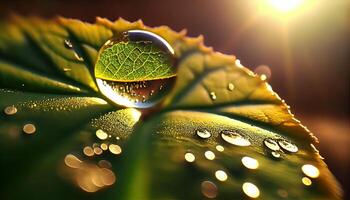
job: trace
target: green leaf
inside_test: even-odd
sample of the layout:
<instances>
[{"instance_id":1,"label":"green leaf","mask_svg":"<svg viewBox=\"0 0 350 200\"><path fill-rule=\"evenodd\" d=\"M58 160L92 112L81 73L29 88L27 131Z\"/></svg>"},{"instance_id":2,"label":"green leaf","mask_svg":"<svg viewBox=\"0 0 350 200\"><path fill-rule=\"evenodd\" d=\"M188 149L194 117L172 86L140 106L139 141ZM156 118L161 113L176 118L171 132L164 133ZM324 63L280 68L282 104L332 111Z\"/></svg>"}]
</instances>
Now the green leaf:
<instances>
[{"instance_id":1,"label":"green leaf","mask_svg":"<svg viewBox=\"0 0 350 200\"><path fill-rule=\"evenodd\" d=\"M84 23L77 20L59 18L51 21L34 18L25 19L15 16L7 21L0 22L0 82L0 108L4 110L15 107L18 111L11 114L4 112L0 114L0 175L6 184L0 188L2 199L84 199L203 199L208 193L200 188L203 181L211 181L215 186L211 185L210 195L216 194L217 199L249 199L241 188L246 181L260 188L260 199L341 199L341 189L314 147L317 140L291 113L286 103L275 93L267 83L238 63L235 57L218 53L203 45L202 37L190 38L185 36L185 31L177 33L164 26L156 28L147 27L140 21L131 23L122 19L112 22L98 17L95 24ZM177 61L176 83L157 110L138 110L130 108L116 108L102 99L94 82L94 66L101 48L106 41L126 31L136 29L150 31L164 38L173 47ZM295 143L299 150L296 154L280 149L281 159L274 159L263 143L266 138L282 139ZM106 78L134 80L173 75L167 67L154 73L138 70L132 73L101 74ZM220 135L226 129L240 134L250 141L250 146L237 146L229 143ZM303 173L301 167L307 163L318 168L320 175L316 178L308 178L312 182L310 186L302 184ZM102 148L102 144L114 144L121 148L121 154L97 150L92 157L83 152L86 147ZM139 44L123 43L112 47L110 51L130 53ZM256 159L260 165L255 169L247 169L240 160L245 156ZM67 155L73 155L80 164L71 168L65 160ZM34 134L25 134L22 129L27 124L33 124L36 129ZM212 135L207 139L202 139L195 133L199 130L208 130ZM227 180L221 181L214 175L219 169L227 174ZM110 136L102 140L96 137L96 131L102 131ZM204 154L208 149L216 155L214 160L207 159ZM195 156L194 162L187 162L184 155L189 152ZM99 166L101 160L111 162L112 168ZM115 183L111 185L101 184L111 179L115 176ZM116 60L110 59L111 63L122 70ZM72 44L72 48L64 47L67 42ZM225 150L217 150L217 145L221 145ZM149 68L151 63L145 63ZM166 61L156 60L161 63Z\"/></svg>"},{"instance_id":2,"label":"green leaf","mask_svg":"<svg viewBox=\"0 0 350 200\"><path fill-rule=\"evenodd\" d=\"M140 81L169 78L170 77L175 76L175 72L167 55L159 49L156 45L152 44L148 44L143 42L136 42L130 41L128 42L122 42L115 44L111 47L104 49L99 56L98 60L95 67L95 76L102 79L116 81Z\"/></svg>"}]
</instances>

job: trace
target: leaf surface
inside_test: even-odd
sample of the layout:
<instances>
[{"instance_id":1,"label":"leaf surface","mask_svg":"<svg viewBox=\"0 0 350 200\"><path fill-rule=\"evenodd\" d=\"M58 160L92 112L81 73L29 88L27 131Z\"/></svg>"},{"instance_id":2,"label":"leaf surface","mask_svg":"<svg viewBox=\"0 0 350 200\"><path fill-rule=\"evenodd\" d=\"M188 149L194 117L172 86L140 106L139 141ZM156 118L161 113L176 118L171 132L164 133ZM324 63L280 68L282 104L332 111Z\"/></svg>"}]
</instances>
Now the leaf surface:
<instances>
[{"instance_id":1,"label":"leaf surface","mask_svg":"<svg viewBox=\"0 0 350 200\"><path fill-rule=\"evenodd\" d=\"M123 199L201 199L207 194L200 188L203 181L210 181L217 187L217 199L248 198L241 186L246 182L252 183L259 188L261 199L341 199L341 191L335 179L313 146L317 140L291 113L286 103L274 92L268 84L239 63L234 56L224 55L204 46L201 37L195 38L185 37L185 30L178 33L164 26L152 28L143 25L141 21L131 23L121 19L114 22L98 18L95 24L84 23L77 20L61 18L52 21L35 18L26 19L16 16L10 20L1 22L0 47L0 109L15 106L18 112L12 115L2 113L0 117L0 153L1 175L7 182L0 192L6 199L21 199L25 198L48 199L118 198ZM177 61L177 79L173 88L158 107L158 111L144 117L146 111L127 108L117 108L102 99L94 82L94 67L100 49L106 41L126 31L136 29L150 31L164 38L174 48ZM93 180L98 184L91 174L99 172L98 163L106 159L112 166L111 170L116 178L113 186L103 187L89 195L78 177L89 177L85 181ZM266 138L283 139L295 143L299 150L296 154L280 149L281 159L273 159L263 143ZM172 75L168 71L160 70L152 75L147 69L130 74L120 73L121 63L108 74L100 74L114 79L133 80ZM224 129L240 133L250 141L251 145L242 147L230 144L220 135ZM85 147L96 148L104 143L120 145L122 153L117 155L107 151L91 157L83 153ZM301 169L304 164L310 164L320 169L319 177L310 179L313 183L308 187L300 181L306 176ZM72 154L88 167L71 168L65 164L65 157ZM241 160L246 155L259 161L259 167L253 171L244 167ZM35 125L36 131L34 135L23 134L22 127L29 123ZM211 138L201 140L196 131L205 129L211 133ZM219 169L227 174L227 180L221 181L214 175ZM101 129L110 136L102 141L94 134ZM203 154L210 149L215 155L215 160L208 160ZM191 163L186 161L184 155L189 152L197 158ZM118 54L125 46L112 46ZM217 145L224 147L224 151L217 151ZM126 48L129 54L135 47Z\"/></svg>"}]
</instances>

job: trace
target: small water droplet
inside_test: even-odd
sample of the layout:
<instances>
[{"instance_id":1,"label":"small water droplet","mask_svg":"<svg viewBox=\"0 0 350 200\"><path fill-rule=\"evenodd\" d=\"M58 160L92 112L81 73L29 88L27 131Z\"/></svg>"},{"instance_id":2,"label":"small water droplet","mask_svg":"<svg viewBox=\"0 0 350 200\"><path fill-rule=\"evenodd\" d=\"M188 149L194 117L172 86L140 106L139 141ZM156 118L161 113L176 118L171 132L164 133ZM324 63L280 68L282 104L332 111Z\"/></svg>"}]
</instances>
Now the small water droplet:
<instances>
[{"instance_id":1,"label":"small water droplet","mask_svg":"<svg viewBox=\"0 0 350 200\"><path fill-rule=\"evenodd\" d=\"M205 129L200 129L196 131L197 136L198 136L203 139L207 139L211 137L211 133L207 130Z\"/></svg>"},{"instance_id":2,"label":"small water droplet","mask_svg":"<svg viewBox=\"0 0 350 200\"><path fill-rule=\"evenodd\" d=\"M264 140L264 145L268 148L273 151L277 151L281 149L280 148L278 144L275 140L271 138L268 138Z\"/></svg>"},{"instance_id":3,"label":"small water droplet","mask_svg":"<svg viewBox=\"0 0 350 200\"><path fill-rule=\"evenodd\" d=\"M258 187L254 184L249 182L245 182L242 186L243 191L248 197L252 198L256 198L260 196L260 191Z\"/></svg>"},{"instance_id":4,"label":"small water droplet","mask_svg":"<svg viewBox=\"0 0 350 200\"><path fill-rule=\"evenodd\" d=\"M204 197L205 196L207 198L215 198L217 196L218 190L217 186L212 182L210 181L203 181L201 184L201 191Z\"/></svg>"},{"instance_id":5,"label":"small water droplet","mask_svg":"<svg viewBox=\"0 0 350 200\"><path fill-rule=\"evenodd\" d=\"M235 87L233 83L229 83L228 85L228 89L229 91L233 91Z\"/></svg>"},{"instance_id":6,"label":"small water droplet","mask_svg":"<svg viewBox=\"0 0 350 200\"><path fill-rule=\"evenodd\" d=\"M101 155L103 152L103 150L99 147L94 147L94 149L93 149L95 154L97 155Z\"/></svg>"},{"instance_id":7,"label":"small water droplet","mask_svg":"<svg viewBox=\"0 0 350 200\"><path fill-rule=\"evenodd\" d=\"M277 192L278 195L283 198L287 198L288 196L288 192L284 189L278 189Z\"/></svg>"},{"instance_id":8,"label":"small water droplet","mask_svg":"<svg viewBox=\"0 0 350 200\"><path fill-rule=\"evenodd\" d=\"M73 47L73 45L71 41L72 40L66 39L65 38L64 43L65 47L69 49L72 49Z\"/></svg>"},{"instance_id":9,"label":"small water droplet","mask_svg":"<svg viewBox=\"0 0 350 200\"><path fill-rule=\"evenodd\" d=\"M256 159L246 156L242 158L241 161L244 166L249 169L257 169L259 167L259 163Z\"/></svg>"},{"instance_id":10,"label":"small water droplet","mask_svg":"<svg viewBox=\"0 0 350 200\"><path fill-rule=\"evenodd\" d=\"M170 90L173 86L176 78L174 63L174 51L170 44L158 35L147 31L139 30L131 30L126 32L123 37L116 37L109 40L101 49L95 65L95 74L96 82L101 93L107 98L116 104L128 107L143 108L148 108L154 106L160 102ZM154 66L154 70L163 65L171 66L174 71L174 75L167 77L148 77L154 74L145 74L145 78L133 77L127 74L119 77L114 74L112 75L108 75L105 64L103 64L102 58L105 53L116 47L115 45L122 44L122 43L143 45L152 48L152 53L161 55L160 56L159 60L150 61L149 56L139 56L135 62L130 62L126 56L122 57L112 56L111 59L119 59L124 60L123 65L117 67L125 69L118 71L121 73L125 73L121 71L133 72L134 65L146 65L150 68ZM141 74L144 71L152 71L152 69L140 69ZM142 53L140 49L135 49L136 54Z\"/></svg>"},{"instance_id":11,"label":"small water droplet","mask_svg":"<svg viewBox=\"0 0 350 200\"><path fill-rule=\"evenodd\" d=\"M108 149L108 145L106 143L102 143L100 146L103 151L104 149L104 151Z\"/></svg>"},{"instance_id":12,"label":"small water droplet","mask_svg":"<svg viewBox=\"0 0 350 200\"><path fill-rule=\"evenodd\" d=\"M215 173L215 177L220 181L226 181L228 177L225 171L221 170L217 170Z\"/></svg>"},{"instance_id":13,"label":"small water droplet","mask_svg":"<svg viewBox=\"0 0 350 200\"><path fill-rule=\"evenodd\" d=\"M261 80L266 81L264 80L270 79L272 73L270 67L266 65L260 65L256 67L254 71L257 75L259 75Z\"/></svg>"},{"instance_id":14,"label":"small water droplet","mask_svg":"<svg viewBox=\"0 0 350 200\"><path fill-rule=\"evenodd\" d=\"M68 154L67 156L66 154L65 160L64 158L65 163L68 167L75 168L79 168L79 167L82 162L82 161L72 154Z\"/></svg>"},{"instance_id":15,"label":"small water droplet","mask_svg":"<svg viewBox=\"0 0 350 200\"><path fill-rule=\"evenodd\" d=\"M28 123L30 124L25 124L23 127L23 132L30 135L35 133L36 132L36 128L34 124L32 124Z\"/></svg>"},{"instance_id":16,"label":"small water droplet","mask_svg":"<svg viewBox=\"0 0 350 200\"><path fill-rule=\"evenodd\" d=\"M99 139L104 140L108 138L108 134L102 130L100 129L99 128L96 132L96 135Z\"/></svg>"},{"instance_id":17,"label":"small water droplet","mask_svg":"<svg viewBox=\"0 0 350 200\"><path fill-rule=\"evenodd\" d=\"M12 106L8 106L4 109L4 113L7 115L13 115L17 113L17 109L13 104Z\"/></svg>"},{"instance_id":18,"label":"small water droplet","mask_svg":"<svg viewBox=\"0 0 350 200\"><path fill-rule=\"evenodd\" d=\"M309 164L306 164L301 167L303 168L301 168L303 173L307 176L311 178L315 178L319 177L320 173L319 169L313 165Z\"/></svg>"},{"instance_id":19,"label":"small water droplet","mask_svg":"<svg viewBox=\"0 0 350 200\"><path fill-rule=\"evenodd\" d=\"M92 148L93 147L87 146L85 148L84 146L83 152L85 155L90 157L94 155L94 152Z\"/></svg>"},{"instance_id":20,"label":"small water droplet","mask_svg":"<svg viewBox=\"0 0 350 200\"><path fill-rule=\"evenodd\" d=\"M75 55L76 59L80 61L84 61L84 58L76 52L74 52L74 57Z\"/></svg>"},{"instance_id":21,"label":"small water droplet","mask_svg":"<svg viewBox=\"0 0 350 200\"><path fill-rule=\"evenodd\" d=\"M216 92L210 92L210 96L212 100L216 100L217 98L216 94L214 93Z\"/></svg>"},{"instance_id":22,"label":"small water droplet","mask_svg":"<svg viewBox=\"0 0 350 200\"><path fill-rule=\"evenodd\" d=\"M187 152L184 157L186 158L184 159L188 162L190 162L190 163L195 161L195 157L193 153Z\"/></svg>"},{"instance_id":23,"label":"small water droplet","mask_svg":"<svg viewBox=\"0 0 350 200\"><path fill-rule=\"evenodd\" d=\"M222 139L231 144L239 146L247 146L251 145L250 141L239 133L234 131L227 130L223 130L222 132L221 130L221 135Z\"/></svg>"},{"instance_id":24,"label":"small water droplet","mask_svg":"<svg viewBox=\"0 0 350 200\"><path fill-rule=\"evenodd\" d=\"M110 144L109 146L109 150L112 154L116 154L117 155L122 153L122 150L120 146L115 144Z\"/></svg>"},{"instance_id":25,"label":"small water droplet","mask_svg":"<svg viewBox=\"0 0 350 200\"><path fill-rule=\"evenodd\" d=\"M298 152L298 147L294 144L286 140L279 140L278 143L281 148L286 151L291 153L295 153Z\"/></svg>"},{"instance_id":26,"label":"small water droplet","mask_svg":"<svg viewBox=\"0 0 350 200\"><path fill-rule=\"evenodd\" d=\"M313 185L312 184L312 180L307 177L303 177L302 179L302 183L307 186Z\"/></svg>"},{"instance_id":27,"label":"small water droplet","mask_svg":"<svg viewBox=\"0 0 350 200\"><path fill-rule=\"evenodd\" d=\"M276 151L272 151L271 154L272 157L278 159L282 156L281 155L280 153Z\"/></svg>"},{"instance_id":28,"label":"small water droplet","mask_svg":"<svg viewBox=\"0 0 350 200\"><path fill-rule=\"evenodd\" d=\"M220 145L217 145L216 148L217 151L222 152L224 151L224 147Z\"/></svg>"},{"instance_id":29,"label":"small water droplet","mask_svg":"<svg viewBox=\"0 0 350 200\"><path fill-rule=\"evenodd\" d=\"M206 158L206 159L210 160L214 160L215 159L215 155L214 152L213 152L209 150L207 152L206 150L204 154Z\"/></svg>"},{"instance_id":30,"label":"small water droplet","mask_svg":"<svg viewBox=\"0 0 350 200\"><path fill-rule=\"evenodd\" d=\"M112 168L112 165L109 161L105 160L100 160L98 163L99 166L103 168Z\"/></svg>"}]
</instances>

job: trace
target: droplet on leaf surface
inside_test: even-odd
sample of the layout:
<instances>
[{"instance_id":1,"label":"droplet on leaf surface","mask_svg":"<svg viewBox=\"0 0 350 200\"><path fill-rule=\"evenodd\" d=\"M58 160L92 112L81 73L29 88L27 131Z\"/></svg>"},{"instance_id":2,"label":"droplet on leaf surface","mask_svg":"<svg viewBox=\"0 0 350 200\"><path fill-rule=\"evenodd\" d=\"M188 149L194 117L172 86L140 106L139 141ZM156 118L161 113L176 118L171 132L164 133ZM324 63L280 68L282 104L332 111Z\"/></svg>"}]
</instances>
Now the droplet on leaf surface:
<instances>
[{"instance_id":1,"label":"droplet on leaf surface","mask_svg":"<svg viewBox=\"0 0 350 200\"><path fill-rule=\"evenodd\" d=\"M252 183L248 182L245 182L242 186L243 192L248 196L252 198L256 198L260 196L260 191L258 187Z\"/></svg>"},{"instance_id":2,"label":"droplet on leaf surface","mask_svg":"<svg viewBox=\"0 0 350 200\"><path fill-rule=\"evenodd\" d=\"M221 131L221 135L222 139L231 144L239 146L247 146L251 145L250 141L245 137L239 133L235 131L225 130L223 131Z\"/></svg>"},{"instance_id":3,"label":"droplet on leaf surface","mask_svg":"<svg viewBox=\"0 0 350 200\"><path fill-rule=\"evenodd\" d=\"M17 113L17 108L16 107L12 105L13 106L8 106L4 109L4 113L7 115L13 115Z\"/></svg>"},{"instance_id":4,"label":"droplet on leaf surface","mask_svg":"<svg viewBox=\"0 0 350 200\"><path fill-rule=\"evenodd\" d=\"M174 51L168 42L159 36L151 32L140 30L130 30L119 36L111 39L107 41L100 51L95 66L95 74L96 82L100 91L103 95L114 103L128 107L145 108L151 107L157 104L169 91L173 85L176 75L176 71L174 65Z\"/></svg>"},{"instance_id":5,"label":"droplet on leaf surface","mask_svg":"<svg viewBox=\"0 0 350 200\"><path fill-rule=\"evenodd\" d=\"M228 177L225 171L221 170L217 170L215 173L215 177L220 181L226 181Z\"/></svg>"},{"instance_id":6,"label":"droplet on leaf surface","mask_svg":"<svg viewBox=\"0 0 350 200\"><path fill-rule=\"evenodd\" d=\"M318 168L313 165L309 164L306 164L301 167L303 168L301 168L304 174L311 178L317 178L320 174L320 172Z\"/></svg>"},{"instance_id":7,"label":"droplet on leaf surface","mask_svg":"<svg viewBox=\"0 0 350 200\"><path fill-rule=\"evenodd\" d=\"M30 135L35 133L36 129L36 128L34 124L32 124L28 123L30 124L25 124L23 127L23 132Z\"/></svg>"},{"instance_id":8,"label":"droplet on leaf surface","mask_svg":"<svg viewBox=\"0 0 350 200\"><path fill-rule=\"evenodd\" d=\"M249 169L257 169L259 167L259 163L256 159L246 156L242 158L241 161L244 166Z\"/></svg>"},{"instance_id":9,"label":"droplet on leaf surface","mask_svg":"<svg viewBox=\"0 0 350 200\"><path fill-rule=\"evenodd\" d=\"M282 149L290 153L294 153L298 152L298 147L294 144L286 140L279 140L278 143Z\"/></svg>"},{"instance_id":10,"label":"droplet on leaf surface","mask_svg":"<svg viewBox=\"0 0 350 200\"><path fill-rule=\"evenodd\" d=\"M201 191L203 195L204 196L208 198L215 198L217 196L218 190L217 186L212 182L210 181L203 181L201 184Z\"/></svg>"},{"instance_id":11,"label":"droplet on leaf surface","mask_svg":"<svg viewBox=\"0 0 350 200\"><path fill-rule=\"evenodd\" d=\"M199 137L203 139L207 139L211 137L211 134L208 130L204 129L200 129L196 131L196 133Z\"/></svg>"},{"instance_id":12,"label":"droplet on leaf surface","mask_svg":"<svg viewBox=\"0 0 350 200\"><path fill-rule=\"evenodd\" d=\"M273 151L276 151L280 149L280 148L278 144L275 140L271 138L268 138L264 140L264 145L269 149Z\"/></svg>"}]
</instances>

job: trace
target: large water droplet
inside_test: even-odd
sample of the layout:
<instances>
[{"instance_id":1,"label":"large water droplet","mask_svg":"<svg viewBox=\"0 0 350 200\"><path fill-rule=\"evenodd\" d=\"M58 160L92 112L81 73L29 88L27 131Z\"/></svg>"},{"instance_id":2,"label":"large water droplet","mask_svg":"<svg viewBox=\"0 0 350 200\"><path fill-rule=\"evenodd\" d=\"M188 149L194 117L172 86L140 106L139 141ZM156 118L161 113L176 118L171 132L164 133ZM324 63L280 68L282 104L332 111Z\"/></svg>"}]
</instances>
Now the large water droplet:
<instances>
[{"instance_id":1,"label":"large water droplet","mask_svg":"<svg viewBox=\"0 0 350 200\"><path fill-rule=\"evenodd\" d=\"M264 145L268 148L273 151L276 151L280 149L279 145L278 144L275 140L271 138L268 138L264 140Z\"/></svg>"},{"instance_id":2,"label":"large water droplet","mask_svg":"<svg viewBox=\"0 0 350 200\"><path fill-rule=\"evenodd\" d=\"M292 153L296 153L298 151L298 147L294 144L286 140L279 140L278 143L281 148L286 151Z\"/></svg>"},{"instance_id":3,"label":"large water droplet","mask_svg":"<svg viewBox=\"0 0 350 200\"><path fill-rule=\"evenodd\" d=\"M222 139L231 144L239 146L247 146L251 145L250 141L245 137L240 134L240 133L233 131L227 130L223 130L225 131L221 131L221 135Z\"/></svg>"},{"instance_id":4,"label":"large water droplet","mask_svg":"<svg viewBox=\"0 0 350 200\"><path fill-rule=\"evenodd\" d=\"M122 35L107 41L100 51L95 67L96 82L100 91L103 95L114 103L128 107L145 108L151 107L160 102L162 98L166 95L174 84L176 74L174 64L174 51L168 42L156 34L147 31L139 30L130 30Z\"/></svg>"},{"instance_id":5,"label":"large water droplet","mask_svg":"<svg viewBox=\"0 0 350 200\"><path fill-rule=\"evenodd\" d=\"M211 137L211 134L208 130L204 129L200 129L196 131L196 133L199 137L203 139L207 139Z\"/></svg>"}]
</instances>

